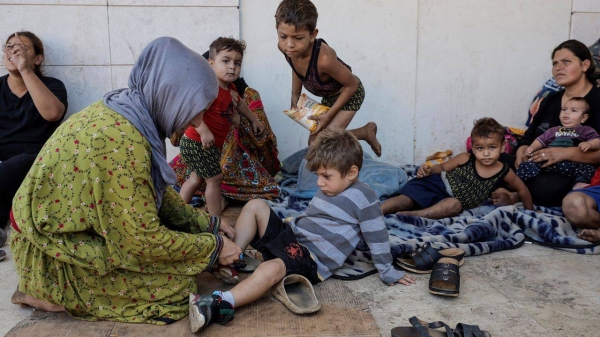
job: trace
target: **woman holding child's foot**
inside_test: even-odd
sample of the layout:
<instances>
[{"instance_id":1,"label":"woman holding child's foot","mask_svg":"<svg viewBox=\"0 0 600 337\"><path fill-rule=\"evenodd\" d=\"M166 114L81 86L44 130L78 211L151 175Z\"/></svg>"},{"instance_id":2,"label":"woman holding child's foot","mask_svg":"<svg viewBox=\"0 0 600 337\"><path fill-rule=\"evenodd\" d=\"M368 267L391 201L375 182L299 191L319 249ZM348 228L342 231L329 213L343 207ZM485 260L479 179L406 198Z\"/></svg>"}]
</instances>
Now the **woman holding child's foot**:
<instances>
[{"instance_id":1,"label":"woman holding child's foot","mask_svg":"<svg viewBox=\"0 0 600 337\"><path fill-rule=\"evenodd\" d=\"M165 158L164 138L185 127L205 110L217 96L218 84L213 70L203 58L174 38L162 37L151 42L141 53L131 71L128 88L114 91L64 122L42 148L43 157L35 162L14 198L11 240L11 248L19 278L18 289L11 301L16 304L31 306L49 311L66 311L72 316L86 320L106 320L164 325L188 316L189 293L197 292L196 274L210 270L215 263L227 265L238 261L242 250L228 238L235 238L235 232L228 221L213 217L186 204L172 187L175 177Z\"/></svg>"}]
</instances>

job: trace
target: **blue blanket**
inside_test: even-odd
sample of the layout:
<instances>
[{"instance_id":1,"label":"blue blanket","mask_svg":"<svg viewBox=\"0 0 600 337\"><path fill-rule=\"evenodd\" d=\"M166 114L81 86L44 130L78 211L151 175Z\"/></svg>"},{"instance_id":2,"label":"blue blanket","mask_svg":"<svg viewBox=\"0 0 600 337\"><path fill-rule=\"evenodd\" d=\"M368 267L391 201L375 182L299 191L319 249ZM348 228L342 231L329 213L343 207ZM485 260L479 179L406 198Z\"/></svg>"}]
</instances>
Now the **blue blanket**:
<instances>
[{"instance_id":1,"label":"blue blanket","mask_svg":"<svg viewBox=\"0 0 600 337\"><path fill-rule=\"evenodd\" d=\"M521 207L510 206L498 207L491 205L486 205L467 210L455 217L435 220L410 216L388 215L384 218L390 234L391 250L394 259L403 254L412 252L425 242L430 242L434 248L443 248L458 247L463 249L468 257L520 247L526 240L543 245L579 254L600 254L600 246L577 238L577 230L568 223L559 209L540 207L535 207L539 212L525 210ZM345 279L357 279L377 272L371 262L367 244L361 242L342 268L335 273L334 277ZM287 187L281 197L268 203L280 218L294 217L300 214L307 206L310 200L295 194L294 187ZM416 169L415 165L401 166L408 179L412 177Z\"/></svg>"}]
</instances>

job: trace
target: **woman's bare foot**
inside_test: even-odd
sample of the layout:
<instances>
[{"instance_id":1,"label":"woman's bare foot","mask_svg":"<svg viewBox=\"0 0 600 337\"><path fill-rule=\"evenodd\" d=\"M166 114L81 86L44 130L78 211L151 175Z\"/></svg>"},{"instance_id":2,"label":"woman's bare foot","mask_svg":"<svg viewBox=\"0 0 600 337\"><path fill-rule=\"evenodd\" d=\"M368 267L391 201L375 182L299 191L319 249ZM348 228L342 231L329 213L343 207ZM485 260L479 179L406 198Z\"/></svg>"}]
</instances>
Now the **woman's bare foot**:
<instances>
[{"instance_id":1,"label":"woman's bare foot","mask_svg":"<svg viewBox=\"0 0 600 337\"><path fill-rule=\"evenodd\" d=\"M491 195L492 201L495 206L503 206L512 205L520 201L518 196L516 192L510 192L505 189L501 188L494 191Z\"/></svg>"},{"instance_id":2,"label":"woman's bare foot","mask_svg":"<svg viewBox=\"0 0 600 337\"><path fill-rule=\"evenodd\" d=\"M11 298L11 302L14 304L16 304L23 308L28 307L28 305L24 303L26 294L23 293L18 290L16 290L13 294Z\"/></svg>"},{"instance_id":3,"label":"woman's bare foot","mask_svg":"<svg viewBox=\"0 0 600 337\"><path fill-rule=\"evenodd\" d=\"M377 127L376 123L372 122L368 122L365 126L367 132L365 140L371 147L374 153L379 157L381 156L382 147L378 140L376 136L377 132Z\"/></svg>"},{"instance_id":4,"label":"woman's bare foot","mask_svg":"<svg viewBox=\"0 0 600 337\"><path fill-rule=\"evenodd\" d=\"M60 312L65 311L64 306L59 305L50 303L46 301L37 299L27 294L21 292L17 289L10 299L13 304L21 305L19 306L24 307L30 306L40 310L51 312Z\"/></svg>"},{"instance_id":5,"label":"woman's bare foot","mask_svg":"<svg viewBox=\"0 0 600 337\"><path fill-rule=\"evenodd\" d=\"M591 242L600 242L600 229L584 229L576 236L581 239Z\"/></svg>"}]
</instances>

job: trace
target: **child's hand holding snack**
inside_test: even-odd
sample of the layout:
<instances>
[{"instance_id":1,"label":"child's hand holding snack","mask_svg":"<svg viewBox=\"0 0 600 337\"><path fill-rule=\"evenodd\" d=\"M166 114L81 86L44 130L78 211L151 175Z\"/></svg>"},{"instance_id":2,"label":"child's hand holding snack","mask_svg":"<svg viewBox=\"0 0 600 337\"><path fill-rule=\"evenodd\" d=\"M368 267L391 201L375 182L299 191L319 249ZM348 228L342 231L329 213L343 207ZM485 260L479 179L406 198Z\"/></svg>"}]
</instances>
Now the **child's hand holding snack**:
<instances>
[{"instance_id":1,"label":"child's hand holding snack","mask_svg":"<svg viewBox=\"0 0 600 337\"><path fill-rule=\"evenodd\" d=\"M429 176L431 173L431 167L430 167L426 165L422 165L417 171L417 178L423 178Z\"/></svg>"}]
</instances>

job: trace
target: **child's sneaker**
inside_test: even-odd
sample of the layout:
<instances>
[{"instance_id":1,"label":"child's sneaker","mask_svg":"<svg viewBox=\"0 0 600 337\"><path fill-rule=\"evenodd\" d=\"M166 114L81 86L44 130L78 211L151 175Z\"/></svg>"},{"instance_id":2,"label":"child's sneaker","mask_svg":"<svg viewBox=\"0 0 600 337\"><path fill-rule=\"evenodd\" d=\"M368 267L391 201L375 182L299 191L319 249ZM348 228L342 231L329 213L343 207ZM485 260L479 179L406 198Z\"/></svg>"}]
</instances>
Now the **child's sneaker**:
<instances>
[{"instance_id":1,"label":"child's sneaker","mask_svg":"<svg viewBox=\"0 0 600 337\"><path fill-rule=\"evenodd\" d=\"M212 270L213 275L225 283L234 285L239 283L239 274L237 270L233 266L217 264Z\"/></svg>"},{"instance_id":2,"label":"child's sneaker","mask_svg":"<svg viewBox=\"0 0 600 337\"><path fill-rule=\"evenodd\" d=\"M235 311L229 302L225 301L215 292L214 294L201 296L198 294L190 294L189 301L189 317L191 329L194 333L214 322L214 323L223 324L233 320Z\"/></svg>"}]
</instances>

